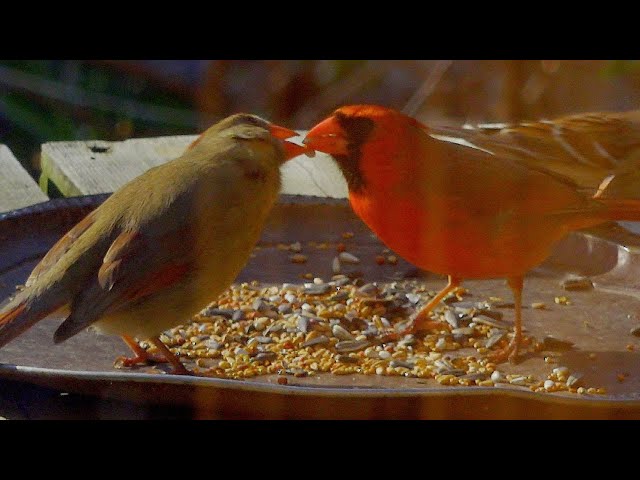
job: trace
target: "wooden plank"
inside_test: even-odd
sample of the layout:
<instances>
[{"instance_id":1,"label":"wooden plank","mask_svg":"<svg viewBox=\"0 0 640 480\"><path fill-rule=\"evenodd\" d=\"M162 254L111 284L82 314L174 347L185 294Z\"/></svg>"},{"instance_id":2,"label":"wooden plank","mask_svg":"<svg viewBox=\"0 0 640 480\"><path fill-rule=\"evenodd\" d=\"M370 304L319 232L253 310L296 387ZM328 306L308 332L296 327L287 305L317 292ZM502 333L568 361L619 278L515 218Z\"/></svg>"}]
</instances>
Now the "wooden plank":
<instances>
[{"instance_id":1,"label":"wooden plank","mask_svg":"<svg viewBox=\"0 0 640 480\"><path fill-rule=\"evenodd\" d=\"M88 141L64 142L52 142L43 144L41 161L42 167L41 185L45 185L49 181L53 182L64 196L72 196L111 192L148 169L177 157L197 136L187 135L137 139L131 139L120 142ZM283 193L345 198L347 194L346 184L334 161L327 155L318 153L314 159L304 156L297 157L288 162L282 169L283 179Z\"/></svg>"},{"instance_id":2,"label":"wooden plank","mask_svg":"<svg viewBox=\"0 0 640 480\"><path fill-rule=\"evenodd\" d=\"M40 189L38 185L18 161L7 146L0 144L0 213L11 210L24 207L47 200L48 198Z\"/></svg>"}]
</instances>

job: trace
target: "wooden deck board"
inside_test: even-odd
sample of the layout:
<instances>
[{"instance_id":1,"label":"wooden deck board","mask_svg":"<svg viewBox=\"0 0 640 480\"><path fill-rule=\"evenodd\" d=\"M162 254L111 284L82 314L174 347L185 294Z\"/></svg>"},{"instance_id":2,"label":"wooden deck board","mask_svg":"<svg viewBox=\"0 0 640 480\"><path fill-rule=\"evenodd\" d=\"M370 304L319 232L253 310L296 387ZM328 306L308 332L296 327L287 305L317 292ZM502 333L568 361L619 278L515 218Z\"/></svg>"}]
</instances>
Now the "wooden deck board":
<instances>
[{"instance_id":1,"label":"wooden deck board","mask_svg":"<svg viewBox=\"0 0 640 480\"><path fill-rule=\"evenodd\" d=\"M42 178L40 183L44 186L50 181L57 187L64 196L72 196L112 192L148 169L177 157L196 136L189 135L125 140L121 142L85 141L45 143L42 147ZM327 155L318 153L313 159L305 156L296 157L283 166L283 194L298 194L344 198L348 194L345 181L332 159Z\"/></svg>"},{"instance_id":2,"label":"wooden deck board","mask_svg":"<svg viewBox=\"0 0 640 480\"><path fill-rule=\"evenodd\" d=\"M0 213L7 211L24 207L47 200L48 198L42 191L34 180L18 161L7 146L0 144Z\"/></svg>"}]
</instances>

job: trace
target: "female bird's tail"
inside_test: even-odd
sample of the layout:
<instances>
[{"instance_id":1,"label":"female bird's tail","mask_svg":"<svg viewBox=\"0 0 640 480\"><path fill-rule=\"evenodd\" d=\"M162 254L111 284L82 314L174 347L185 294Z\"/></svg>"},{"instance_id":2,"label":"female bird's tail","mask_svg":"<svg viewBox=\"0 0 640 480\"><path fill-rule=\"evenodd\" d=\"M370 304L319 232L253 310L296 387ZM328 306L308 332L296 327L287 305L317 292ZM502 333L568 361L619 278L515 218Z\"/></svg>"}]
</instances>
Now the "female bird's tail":
<instances>
[{"instance_id":1,"label":"female bird's tail","mask_svg":"<svg viewBox=\"0 0 640 480\"><path fill-rule=\"evenodd\" d=\"M0 309L0 348L5 345L31 327L36 323L59 309L61 305L57 304L53 305L43 302L30 302L28 297L19 293L16 297L7 303L4 307Z\"/></svg>"}]
</instances>

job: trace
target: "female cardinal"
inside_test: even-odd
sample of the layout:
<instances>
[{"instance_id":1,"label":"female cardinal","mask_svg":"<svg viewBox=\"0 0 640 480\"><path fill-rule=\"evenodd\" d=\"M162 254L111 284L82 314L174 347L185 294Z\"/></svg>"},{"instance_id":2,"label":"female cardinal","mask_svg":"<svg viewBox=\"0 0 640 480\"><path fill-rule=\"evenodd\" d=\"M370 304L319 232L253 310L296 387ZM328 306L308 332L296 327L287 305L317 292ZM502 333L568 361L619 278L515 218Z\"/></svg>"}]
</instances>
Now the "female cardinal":
<instances>
[{"instance_id":1,"label":"female cardinal","mask_svg":"<svg viewBox=\"0 0 640 480\"><path fill-rule=\"evenodd\" d=\"M485 149L440 140L429 135L429 129L412 118L391 109L372 105L358 105L341 107L309 131L304 142L312 149L332 154L348 183L350 203L354 211L378 236L386 245L410 262L424 269L449 276L449 284L425 306L414 320L410 331L433 326L428 320L429 313L447 293L455 289L463 279L506 277L515 297L515 334L509 346L495 356L496 361L516 358L521 337L521 298L524 274L548 257L552 246L570 231L585 228L610 220L640 220L640 200L593 199L580 193L574 182L504 154L495 155Z\"/></svg>"},{"instance_id":2,"label":"female cardinal","mask_svg":"<svg viewBox=\"0 0 640 480\"><path fill-rule=\"evenodd\" d=\"M220 121L202 134L179 158L149 170L122 187L58 241L30 274L25 286L0 312L0 347L45 317L56 311L67 317L54 334L54 342L59 343L91 325L100 331L120 335L136 354L135 358L123 360L126 366L147 360L145 352L133 339L150 339L173 366L175 373L187 373L186 369L159 339L160 333L189 319L231 284L247 261L280 190L280 167L286 160L309 150L284 140L298 134L294 131L274 125L254 115L237 114Z\"/></svg>"}]
</instances>

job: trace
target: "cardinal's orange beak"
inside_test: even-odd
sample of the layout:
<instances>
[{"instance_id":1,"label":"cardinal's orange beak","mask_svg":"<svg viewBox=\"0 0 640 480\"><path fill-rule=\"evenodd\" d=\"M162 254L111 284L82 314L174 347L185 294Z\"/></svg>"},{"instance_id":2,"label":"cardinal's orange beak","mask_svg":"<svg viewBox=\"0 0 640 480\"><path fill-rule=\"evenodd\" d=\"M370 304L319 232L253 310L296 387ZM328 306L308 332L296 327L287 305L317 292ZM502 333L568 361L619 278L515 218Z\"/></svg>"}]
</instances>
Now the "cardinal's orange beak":
<instances>
[{"instance_id":1,"label":"cardinal's orange beak","mask_svg":"<svg viewBox=\"0 0 640 480\"><path fill-rule=\"evenodd\" d=\"M284 140L289 138L298 136L299 134L293 130L277 125L271 124L269 128L271 135L281 140L285 153L286 161L294 157L304 154L311 156L315 154L314 150L308 147L299 145Z\"/></svg>"},{"instance_id":2,"label":"cardinal's orange beak","mask_svg":"<svg viewBox=\"0 0 640 480\"><path fill-rule=\"evenodd\" d=\"M332 116L319 123L310 130L303 141L304 144L315 150L327 153L331 155L348 155L348 144L346 132L343 130L335 116Z\"/></svg>"}]
</instances>

